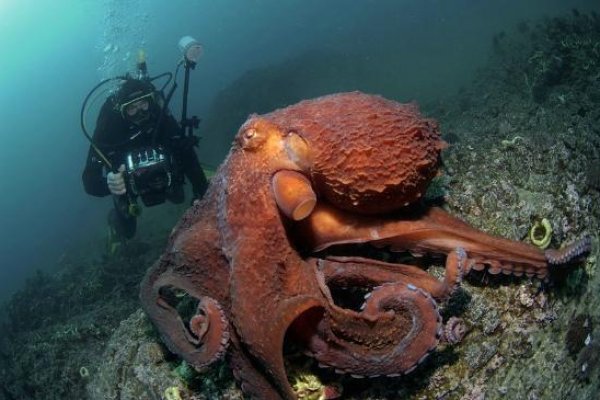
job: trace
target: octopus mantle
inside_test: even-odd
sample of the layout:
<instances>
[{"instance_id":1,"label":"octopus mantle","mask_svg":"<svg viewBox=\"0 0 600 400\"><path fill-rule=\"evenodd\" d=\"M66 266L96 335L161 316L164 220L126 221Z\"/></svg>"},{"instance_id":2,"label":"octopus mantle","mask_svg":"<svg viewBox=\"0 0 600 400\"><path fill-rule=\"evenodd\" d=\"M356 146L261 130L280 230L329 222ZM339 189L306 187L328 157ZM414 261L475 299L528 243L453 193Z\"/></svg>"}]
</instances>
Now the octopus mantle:
<instances>
[{"instance_id":1,"label":"octopus mantle","mask_svg":"<svg viewBox=\"0 0 600 400\"><path fill-rule=\"evenodd\" d=\"M188 210L174 230L166 252L147 273L141 288L141 303L169 348L199 370L225 356L246 396L264 399L295 399L295 395L289 383L284 364L284 344L293 343L324 366L355 376L397 376L414 370L449 332L461 332L455 321L444 331L438 308L471 269L546 278L552 264L565 263L589 250L590 242L587 238L559 250L542 251L530 245L490 236L449 215L441 209L416 206L438 169L440 153L445 145L434 121L421 117L415 105L401 104L376 96L356 92L336 94L302 102L262 116L252 115L239 130L227 158L218 170L204 199ZM446 257L446 276L441 282L416 266L379 261L343 252L350 245L367 244L386 250L438 254ZM331 293L340 288L354 288L366 294L361 307L345 308ZM197 302L192 316L181 317L174 302L176 291L183 291ZM330 256L332 248L342 249L342 255Z\"/></svg>"}]
</instances>

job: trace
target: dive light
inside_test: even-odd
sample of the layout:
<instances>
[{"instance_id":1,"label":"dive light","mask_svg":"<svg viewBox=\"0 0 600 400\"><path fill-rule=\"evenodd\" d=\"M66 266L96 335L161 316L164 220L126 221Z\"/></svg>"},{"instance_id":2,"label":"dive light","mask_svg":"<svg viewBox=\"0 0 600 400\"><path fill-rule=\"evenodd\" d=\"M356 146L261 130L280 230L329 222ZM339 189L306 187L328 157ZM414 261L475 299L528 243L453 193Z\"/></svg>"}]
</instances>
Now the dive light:
<instances>
[{"instance_id":1,"label":"dive light","mask_svg":"<svg viewBox=\"0 0 600 400\"><path fill-rule=\"evenodd\" d=\"M196 64L201 56L203 52L203 48L201 44L191 36L183 36L179 41L178 46L184 57L187 63Z\"/></svg>"}]
</instances>

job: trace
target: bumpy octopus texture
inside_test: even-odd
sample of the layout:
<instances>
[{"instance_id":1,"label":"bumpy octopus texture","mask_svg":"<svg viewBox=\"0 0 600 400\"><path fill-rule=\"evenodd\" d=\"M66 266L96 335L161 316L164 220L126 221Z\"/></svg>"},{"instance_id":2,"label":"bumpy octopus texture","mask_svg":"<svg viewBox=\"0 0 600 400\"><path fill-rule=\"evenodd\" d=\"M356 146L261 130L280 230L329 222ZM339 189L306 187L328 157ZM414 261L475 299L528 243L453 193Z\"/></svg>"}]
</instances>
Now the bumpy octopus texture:
<instances>
[{"instance_id":1,"label":"bumpy octopus texture","mask_svg":"<svg viewBox=\"0 0 600 400\"><path fill-rule=\"evenodd\" d=\"M237 381L247 397L263 399L295 399L284 366L284 342L294 343L322 365L356 377L397 376L413 371L441 341L458 342L465 329L453 318L444 329L437 304L448 298L470 269L546 278L552 265L570 262L590 249L589 237L560 250L543 251L530 245L492 236L475 229L438 208L414 207L438 170L440 153L444 146L436 122L422 117L414 104L400 104L380 97L355 92L335 94L305 101L261 116L252 115L239 130L228 156L218 170L204 199L188 210L174 230L165 253L148 272L141 286L141 303L169 349L199 370L226 356ZM331 248L341 249L364 242L388 251L440 254L446 257L446 275L442 282L415 266L380 261L350 254L332 256ZM355 309L336 304L331 292L340 288L356 288L366 293L363 305ZM182 318L172 300L182 290L198 302L192 317Z\"/></svg>"}]
</instances>

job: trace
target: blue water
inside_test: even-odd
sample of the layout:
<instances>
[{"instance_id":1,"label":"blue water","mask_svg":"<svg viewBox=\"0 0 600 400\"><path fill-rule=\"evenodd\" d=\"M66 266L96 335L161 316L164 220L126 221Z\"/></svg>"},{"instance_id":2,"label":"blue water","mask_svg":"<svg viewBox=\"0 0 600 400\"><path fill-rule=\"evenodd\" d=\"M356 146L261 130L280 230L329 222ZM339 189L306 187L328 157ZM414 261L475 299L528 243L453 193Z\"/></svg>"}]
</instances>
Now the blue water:
<instances>
[{"instance_id":1,"label":"blue water","mask_svg":"<svg viewBox=\"0 0 600 400\"><path fill-rule=\"evenodd\" d=\"M205 45L205 54L191 77L190 112L205 117L215 96L250 69L277 64L310 50L322 50L361 57L369 67L362 73L365 81L385 80L393 83L394 97L404 100L428 101L454 93L487 57L492 35L524 19L563 13L574 7L584 10L599 6L597 1L521 0L492 1L458 0L403 0L377 1L321 0L117 1L75 1L3 0L0 4L0 46L3 50L0 74L0 183L0 225L2 232L0 243L0 300L6 300L35 269L52 270L65 254L76 249L99 247L110 200L93 198L83 192L80 177L88 146L79 128L80 104L90 88L102 79L132 69L138 48L145 48L151 74L172 71L180 56L176 44L182 35L192 35ZM224 153L210 150L226 148L233 132L200 132L204 138L199 153L201 160L217 163ZM175 115L179 113L179 92L173 104Z\"/></svg>"}]
</instances>

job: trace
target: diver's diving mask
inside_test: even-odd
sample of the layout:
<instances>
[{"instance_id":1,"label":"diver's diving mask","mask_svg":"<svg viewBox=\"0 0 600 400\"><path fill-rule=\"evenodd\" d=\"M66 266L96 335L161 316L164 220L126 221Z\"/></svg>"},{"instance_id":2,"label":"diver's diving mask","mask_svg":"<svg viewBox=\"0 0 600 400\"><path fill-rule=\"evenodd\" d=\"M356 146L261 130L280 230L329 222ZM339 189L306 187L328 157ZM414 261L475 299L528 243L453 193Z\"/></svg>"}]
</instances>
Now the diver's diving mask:
<instances>
[{"instance_id":1,"label":"diver's diving mask","mask_svg":"<svg viewBox=\"0 0 600 400\"><path fill-rule=\"evenodd\" d=\"M154 100L154 93L149 93L136 98L135 98L120 105L120 112L123 118L132 122L136 124L140 124L148 120L150 116L150 112L151 104Z\"/></svg>"}]
</instances>

